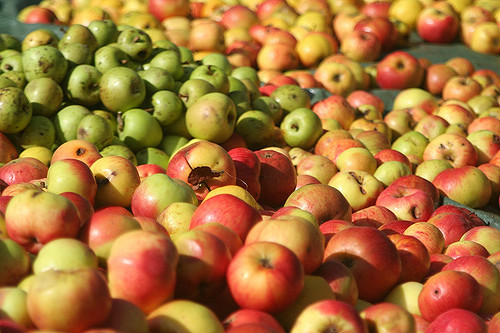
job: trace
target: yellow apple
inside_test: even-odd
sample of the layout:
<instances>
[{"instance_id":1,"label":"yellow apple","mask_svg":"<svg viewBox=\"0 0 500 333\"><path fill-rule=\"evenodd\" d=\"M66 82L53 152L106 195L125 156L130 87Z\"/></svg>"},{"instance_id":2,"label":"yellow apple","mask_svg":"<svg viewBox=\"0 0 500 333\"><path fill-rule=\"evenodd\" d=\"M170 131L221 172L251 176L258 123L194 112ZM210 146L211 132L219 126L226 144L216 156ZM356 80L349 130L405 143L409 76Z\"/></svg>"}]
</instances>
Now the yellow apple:
<instances>
[{"instance_id":1,"label":"yellow apple","mask_svg":"<svg viewBox=\"0 0 500 333\"><path fill-rule=\"evenodd\" d=\"M412 314L421 315L418 305L418 297L423 287L423 284L418 282L413 281L409 281L398 285L392 289L386 297L384 301L398 305Z\"/></svg>"},{"instance_id":2,"label":"yellow apple","mask_svg":"<svg viewBox=\"0 0 500 333\"><path fill-rule=\"evenodd\" d=\"M390 19L397 19L401 21L407 25L410 29L414 30L417 18L420 12L424 8L421 2L417 0L396 0L390 5L388 14Z\"/></svg>"}]
</instances>

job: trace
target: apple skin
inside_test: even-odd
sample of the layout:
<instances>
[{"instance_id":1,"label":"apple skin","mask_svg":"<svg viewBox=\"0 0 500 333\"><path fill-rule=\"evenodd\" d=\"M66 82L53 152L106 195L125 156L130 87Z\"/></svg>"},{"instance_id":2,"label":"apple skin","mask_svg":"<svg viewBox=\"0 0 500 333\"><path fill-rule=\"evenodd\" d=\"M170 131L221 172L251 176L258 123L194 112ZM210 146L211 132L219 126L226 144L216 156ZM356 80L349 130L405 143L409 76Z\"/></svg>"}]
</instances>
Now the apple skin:
<instances>
[{"instance_id":1,"label":"apple skin","mask_svg":"<svg viewBox=\"0 0 500 333\"><path fill-rule=\"evenodd\" d=\"M257 323L261 324L265 326L274 332L279 333L283 333L285 332L278 321L271 315L265 312L257 310L249 309L238 309L227 316L222 322L226 331L244 325L248 324Z\"/></svg>"},{"instance_id":2,"label":"apple skin","mask_svg":"<svg viewBox=\"0 0 500 333\"><path fill-rule=\"evenodd\" d=\"M435 254L431 254L430 256L431 258L431 262L427 277L430 277L441 271L444 267L445 266L454 260L454 259L446 255L439 253Z\"/></svg>"},{"instance_id":3,"label":"apple skin","mask_svg":"<svg viewBox=\"0 0 500 333\"><path fill-rule=\"evenodd\" d=\"M214 222L219 223L235 231L241 240L245 241L248 233L256 223L262 220L262 216L257 209L251 206L236 196L229 194L220 194L203 201L197 208L192 216L189 228L192 229L204 224Z\"/></svg>"},{"instance_id":4,"label":"apple skin","mask_svg":"<svg viewBox=\"0 0 500 333\"><path fill-rule=\"evenodd\" d=\"M394 220L394 221L384 224L378 227L377 229L381 231L388 236L390 235L397 234L404 234L404 231L410 227L412 225L416 223L414 222L403 220Z\"/></svg>"},{"instance_id":5,"label":"apple skin","mask_svg":"<svg viewBox=\"0 0 500 333\"><path fill-rule=\"evenodd\" d=\"M302 265L297 257L291 250L280 244L269 242L259 242L246 245L234 256L227 270L227 282L235 301L243 308L253 309L272 313L281 311L294 302L299 295L304 285L304 273Z\"/></svg>"},{"instance_id":6,"label":"apple skin","mask_svg":"<svg viewBox=\"0 0 500 333\"><path fill-rule=\"evenodd\" d=\"M81 221L79 214L75 206L69 199L50 192L40 192L32 190L29 190L17 195L10 201L6 211L5 218L6 227L8 236L24 247L29 253L37 253L43 246L46 243L53 239L64 237L75 238L79 232Z\"/></svg>"},{"instance_id":7,"label":"apple skin","mask_svg":"<svg viewBox=\"0 0 500 333\"><path fill-rule=\"evenodd\" d=\"M423 318L430 322L437 318L441 314L453 308L458 308L477 313L481 307L483 301L483 297L480 290L480 286L476 280L467 273L450 270L439 272L432 276L426 281L418 299L419 308Z\"/></svg>"},{"instance_id":8,"label":"apple skin","mask_svg":"<svg viewBox=\"0 0 500 333\"><path fill-rule=\"evenodd\" d=\"M480 256L484 257L488 257L490 253L486 249L485 247L478 243L472 241L462 240L453 243L448 246L443 253L455 259L463 256L470 255Z\"/></svg>"},{"instance_id":9,"label":"apple skin","mask_svg":"<svg viewBox=\"0 0 500 333\"><path fill-rule=\"evenodd\" d=\"M236 184L247 189L257 201L261 192L261 186L259 178L261 167L261 163L256 154L252 150L241 147L239 148L234 148L228 151L230 156L234 162L236 170L236 175L237 179Z\"/></svg>"},{"instance_id":10,"label":"apple skin","mask_svg":"<svg viewBox=\"0 0 500 333\"><path fill-rule=\"evenodd\" d=\"M329 220L322 223L319 227L320 231L324 234L325 238L325 244L327 244L330 239L338 232L345 229L357 226L350 222L344 220L340 220L334 219L333 220Z\"/></svg>"},{"instance_id":11,"label":"apple skin","mask_svg":"<svg viewBox=\"0 0 500 333\"><path fill-rule=\"evenodd\" d=\"M401 261L395 245L391 242L387 236L377 229L369 227L356 227L343 230L332 237L326 246L324 254L325 259L335 259L340 261L350 269L356 280L360 299L370 302L376 302L382 300L385 296L396 284L399 279L402 270Z\"/></svg>"},{"instance_id":12,"label":"apple skin","mask_svg":"<svg viewBox=\"0 0 500 333\"><path fill-rule=\"evenodd\" d=\"M490 200L492 191L490 182L484 173L476 167L472 166L465 166L461 167L456 167L452 169L447 169L438 174L433 181L433 183L439 190L442 195L447 197L464 205L473 208L478 208L486 206Z\"/></svg>"},{"instance_id":13,"label":"apple skin","mask_svg":"<svg viewBox=\"0 0 500 333\"><path fill-rule=\"evenodd\" d=\"M461 237L469 230L476 226L466 215L450 212L444 212L432 216L427 222L432 224L439 228L444 237L446 247L455 242L460 240Z\"/></svg>"},{"instance_id":14,"label":"apple skin","mask_svg":"<svg viewBox=\"0 0 500 333\"><path fill-rule=\"evenodd\" d=\"M341 330L346 327L350 327L353 332L365 333L369 332L366 324L360 316L355 307L345 302L334 300L324 300L312 304L305 308L297 318L290 332L292 333L309 332L323 332L331 330L336 331Z\"/></svg>"},{"instance_id":15,"label":"apple skin","mask_svg":"<svg viewBox=\"0 0 500 333\"><path fill-rule=\"evenodd\" d=\"M113 298L120 298L130 301L141 309L144 313L148 314L166 301L172 298L174 294L176 279L176 268L179 258L179 254L172 240L164 235L141 230L137 230L122 235L113 243L107 263L108 271L108 285Z\"/></svg>"},{"instance_id":16,"label":"apple skin","mask_svg":"<svg viewBox=\"0 0 500 333\"><path fill-rule=\"evenodd\" d=\"M459 18L453 13L447 13L431 6L422 10L419 15L416 24L416 28L418 33L423 40L430 43L451 43L457 36L459 29Z\"/></svg>"},{"instance_id":17,"label":"apple skin","mask_svg":"<svg viewBox=\"0 0 500 333\"><path fill-rule=\"evenodd\" d=\"M27 294L27 306L28 312L35 326L41 330L48 330L72 332L84 331L88 328L102 324L110 313L112 305L112 299L105 279L101 272L96 269L79 269L81 270L69 271L49 270L35 275ZM74 306L68 307L70 302L75 302Z\"/></svg>"},{"instance_id":18,"label":"apple skin","mask_svg":"<svg viewBox=\"0 0 500 333\"><path fill-rule=\"evenodd\" d=\"M410 313L405 309L395 304L383 302L372 305L360 312L360 315L367 324L369 331L377 331L392 330L404 332L410 332L415 330L415 321L411 313Z\"/></svg>"},{"instance_id":19,"label":"apple skin","mask_svg":"<svg viewBox=\"0 0 500 333\"><path fill-rule=\"evenodd\" d=\"M224 242L216 236L207 232L199 230L191 230L181 235L174 240L175 245L179 254L179 259L176 270L176 275L175 298L190 299L203 303L222 291L225 286L226 270L232 258L228 248Z\"/></svg>"},{"instance_id":20,"label":"apple skin","mask_svg":"<svg viewBox=\"0 0 500 333\"><path fill-rule=\"evenodd\" d=\"M0 163L7 163L14 159L18 158L19 155L14 145L5 134L1 133L0 134L0 148L1 146L0 153Z\"/></svg>"},{"instance_id":21,"label":"apple skin","mask_svg":"<svg viewBox=\"0 0 500 333\"><path fill-rule=\"evenodd\" d=\"M250 230L245 241L245 245L252 244L258 242L274 242L282 245L293 251L303 266L304 273L309 274L313 273L323 261L324 239L324 235L320 232L319 228L305 219L300 217L290 217L285 219L278 219L270 218L258 223Z\"/></svg>"},{"instance_id":22,"label":"apple skin","mask_svg":"<svg viewBox=\"0 0 500 333\"><path fill-rule=\"evenodd\" d=\"M400 219L407 220L413 222L426 221L431 215L434 209L434 202L430 195L422 190L414 188L409 188L399 185L391 185L384 190L378 197L376 201L376 205L385 207L389 209Z\"/></svg>"},{"instance_id":23,"label":"apple skin","mask_svg":"<svg viewBox=\"0 0 500 333\"><path fill-rule=\"evenodd\" d=\"M423 284L418 282L411 281L409 282L401 283L399 284L391 290L384 300L384 302L387 302L398 305L409 312L413 315L418 315L420 318L420 311L418 308L418 296L421 291Z\"/></svg>"},{"instance_id":24,"label":"apple skin","mask_svg":"<svg viewBox=\"0 0 500 333\"><path fill-rule=\"evenodd\" d=\"M236 184L236 169L233 161L227 151L218 144L203 140L195 142L184 147L177 151L170 159L167 169L167 175L173 178L179 179L189 184L189 176L193 170L198 167L208 167L213 171L220 173L219 176L210 178L204 181L199 185L190 184L200 201L208 194L209 190L226 185L232 185Z\"/></svg>"},{"instance_id":25,"label":"apple skin","mask_svg":"<svg viewBox=\"0 0 500 333\"><path fill-rule=\"evenodd\" d=\"M27 182L31 180L44 178L47 177L48 167L37 159L30 157L23 157L12 160L0 167L0 179L9 185L20 183Z\"/></svg>"},{"instance_id":26,"label":"apple skin","mask_svg":"<svg viewBox=\"0 0 500 333\"><path fill-rule=\"evenodd\" d=\"M430 267L430 255L423 243L415 237L402 234L387 235L388 237L395 245L398 250L402 265L402 271L400 276L399 283L402 283L411 281L422 282L424 278L425 278Z\"/></svg>"},{"instance_id":27,"label":"apple skin","mask_svg":"<svg viewBox=\"0 0 500 333\"><path fill-rule=\"evenodd\" d=\"M376 81L379 86L384 89L406 89L415 87L419 87L423 79L424 72L417 59L412 55L403 51L393 51L384 57L377 65Z\"/></svg>"},{"instance_id":28,"label":"apple skin","mask_svg":"<svg viewBox=\"0 0 500 333\"><path fill-rule=\"evenodd\" d=\"M475 255L466 255L455 259L447 265L443 267L442 271L453 270L468 273L479 283L483 301L479 313L491 315L499 311L500 307L500 274L493 263L490 262L487 258Z\"/></svg>"},{"instance_id":29,"label":"apple skin","mask_svg":"<svg viewBox=\"0 0 500 333\"><path fill-rule=\"evenodd\" d=\"M390 185L397 186L402 186L407 188L418 189L422 190L427 193L431 197L437 207L439 200L439 192L433 183L421 177L414 175L408 175L399 178Z\"/></svg>"},{"instance_id":30,"label":"apple skin","mask_svg":"<svg viewBox=\"0 0 500 333\"><path fill-rule=\"evenodd\" d=\"M451 309L441 314L427 327L426 332L432 333L445 332L468 333L476 333L489 332L486 322L478 315L470 311L462 309Z\"/></svg>"},{"instance_id":31,"label":"apple skin","mask_svg":"<svg viewBox=\"0 0 500 333\"><path fill-rule=\"evenodd\" d=\"M480 94L482 90L482 86L470 76L463 76L459 75L451 78L447 81L443 87L442 94L443 99L456 99L463 102L466 102L473 97Z\"/></svg>"},{"instance_id":32,"label":"apple skin","mask_svg":"<svg viewBox=\"0 0 500 333\"><path fill-rule=\"evenodd\" d=\"M348 268L338 260L330 259L326 259L313 274L323 277L328 283L335 295L335 299L341 301L345 302L354 306L358 299L358 290L354 276L349 268Z\"/></svg>"},{"instance_id":33,"label":"apple skin","mask_svg":"<svg viewBox=\"0 0 500 333\"><path fill-rule=\"evenodd\" d=\"M81 225L87 222L95 212L94 208L90 202L85 198L77 193L71 192L64 192L62 193L58 194L67 198L74 204L78 211L81 221ZM1 207L0 210L1 212Z\"/></svg>"},{"instance_id":34,"label":"apple skin","mask_svg":"<svg viewBox=\"0 0 500 333\"><path fill-rule=\"evenodd\" d=\"M322 119L332 118L338 121L341 125L343 129L349 129L350 124L355 120L355 108L350 105L346 98L339 95L332 95L316 103L312 106L312 110Z\"/></svg>"},{"instance_id":35,"label":"apple skin","mask_svg":"<svg viewBox=\"0 0 500 333\"><path fill-rule=\"evenodd\" d=\"M259 199L259 203L268 205L272 207L282 206L290 195L295 189L297 181L297 177L295 168L290 159L282 153L276 151L263 149L265 150L254 151L261 163L261 169L259 177L261 188L261 193Z\"/></svg>"},{"instance_id":36,"label":"apple skin","mask_svg":"<svg viewBox=\"0 0 500 333\"><path fill-rule=\"evenodd\" d=\"M60 194L64 192L73 192L81 195L89 201L93 206L95 201L95 196L97 192L97 184L91 169L82 161L74 159L64 159L51 164L47 173L47 191L57 194Z\"/></svg>"},{"instance_id":37,"label":"apple skin","mask_svg":"<svg viewBox=\"0 0 500 333\"><path fill-rule=\"evenodd\" d=\"M496 253L496 252L500 251L500 230L497 229L491 226L478 226L471 229L464 234L459 240L468 240L476 242L484 246L490 254Z\"/></svg>"},{"instance_id":38,"label":"apple skin","mask_svg":"<svg viewBox=\"0 0 500 333\"><path fill-rule=\"evenodd\" d=\"M358 30L372 33L380 40L381 44L381 52L387 52L393 50L395 46L397 38L397 32L392 22L387 18L366 18L361 20L355 25L354 30Z\"/></svg>"},{"instance_id":39,"label":"apple skin","mask_svg":"<svg viewBox=\"0 0 500 333\"><path fill-rule=\"evenodd\" d=\"M391 210L387 208L382 206L373 205L357 211L352 214L352 222L356 225L361 226L366 225L366 226L370 225L377 228L382 226L393 221L397 220L396 216Z\"/></svg>"},{"instance_id":40,"label":"apple skin","mask_svg":"<svg viewBox=\"0 0 500 333\"><path fill-rule=\"evenodd\" d=\"M244 245L242 241L235 231L219 223L215 222L209 222L211 223L206 223L198 226L193 229L204 231L209 233L219 238L226 245L230 252L233 257L239 249Z\"/></svg>"},{"instance_id":41,"label":"apple skin","mask_svg":"<svg viewBox=\"0 0 500 333\"><path fill-rule=\"evenodd\" d=\"M2 286L13 285L17 283L28 274L31 266L28 254L20 245L13 240L3 236L0 239L0 259L1 257L0 266L0 285Z\"/></svg>"},{"instance_id":42,"label":"apple skin","mask_svg":"<svg viewBox=\"0 0 500 333\"><path fill-rule=\"evenodd\" d=\"M83 140L74 139L63 143L54 151L52 156L51 163L52 164L61 159L71 158L78 159L86 163L89 167L98 159L103 158L96 146L90 142Z\"/></svg>"},{"instance_id":43,"label":"apple skin","mask_svg":"<svg viewBox=\"0 0 500 333\"><path fill-rule=\"evenodd\" d=\"M421 241L427 249L430 254L438 254L442 253L445 247L445 240L443 235L440 229L431 223L425 222L416 222L411 226L406 229L403 234L414 237Z\"/></svg>"},{"instance_id":44,"label":"apple skin","mask_svg":"<svg viewBox=\"0 0 500 333\"><path fill-rule=\"evenodd\" d=\"M424 86L426 90L435 95L439 95L442 91L445 84L447 80L456 75L457 75L456 71L446 64L442 63L435 63L437 64L432 64L426 69L426 73L424 82Z\"/></svg>"},{"instance_id":45,"label":"apple skin","mask_svg":"<svg viewBox=\"0 0 500 333\"><path fill-rule=\"evenodd\" d=\"M139 333L148 333L148 326L146 316L139 308L130 302L122 299L114 298L112 301L112 305L111 312L106 321L102 326L116 331L131 331Z\"/></svg>"},{"instance_id":46,"label":"apple skin","mask_svg":"<svg viewBox=\"0 0 500 333\"><path fill-rule=\"evenodd\" d=\"M292 206L300 208L313 214L316 218L319 225L326 221L334 219L338 219L347 221L351 221L352 211L351 207L341 192L334 188L325 184L310 184L296 190L289 196L284 205L285 206Z\"/></svg>"}]
</instances>

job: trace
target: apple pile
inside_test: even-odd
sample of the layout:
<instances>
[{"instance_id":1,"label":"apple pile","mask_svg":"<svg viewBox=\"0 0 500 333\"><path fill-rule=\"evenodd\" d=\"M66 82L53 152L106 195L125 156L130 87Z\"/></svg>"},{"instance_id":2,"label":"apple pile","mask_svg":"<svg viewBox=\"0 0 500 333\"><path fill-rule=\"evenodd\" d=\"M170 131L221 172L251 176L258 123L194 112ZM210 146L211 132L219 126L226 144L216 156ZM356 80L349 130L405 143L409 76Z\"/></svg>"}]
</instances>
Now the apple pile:
<instances>
[{"instance_id":1,"label":"apple pile","mask_svg":"<svg viewBox=\"0 0 500 333\"><path fill-rule=\"evenodd\" d=\"M396 326L401 332L496 332L500 325L500 231L478 217L472 209L500 205L500 76L492 70L476 69L468 59L457 57L434 65L398 49L387 53L374 68L373 79L382 89L400 89L389 112L381 99L368 91L373 77L357 61L338 53L324 55L315 72L297 71L327 89L332 95L316 103L298 82L274 77L272 83L260 85L267 70L235 65L221 53L208 53L196 62L192 50L167 40L154 41L144 30L106 20L94 20L86 24L71 24L60 38L47 29L37 29L21 41L2 33L0 48L0 312L0 328L16 332L35 330L74 332L161 332L168 331L213 332L255 330L267 332L341 331L368 332ZM442 205L445 196L465 206ZM215 27L206 21L199 31Z\"/></svg>"}]
</instances>

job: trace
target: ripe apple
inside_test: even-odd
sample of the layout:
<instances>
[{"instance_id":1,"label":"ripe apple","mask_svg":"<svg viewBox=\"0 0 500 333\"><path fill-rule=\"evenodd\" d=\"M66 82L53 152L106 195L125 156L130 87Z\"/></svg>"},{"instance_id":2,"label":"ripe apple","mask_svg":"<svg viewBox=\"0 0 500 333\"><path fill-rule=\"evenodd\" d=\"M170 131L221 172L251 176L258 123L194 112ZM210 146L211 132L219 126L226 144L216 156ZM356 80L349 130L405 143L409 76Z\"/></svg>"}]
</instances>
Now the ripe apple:
<instances>
[{"instance_id":1,"label":"ripe apple","mask_svg":"<svg viewBox=\"0 0 500 333\"><path fill-rule=\"evenodd\" d=\"M341 301L345 302L354 306L356 304L358 297L358 290L354 276L350 269L340 262L340 261L332 259L326 259L313 274L323 277L328 283L335 295L335 299Z\"/></svg>"},{"instance_id":2,"label":"ripe apple","mask_svg":"<svg viewBox=\"0 0 500 333\"><path fill-rule=\"evenodd\" d=\"M358 30L371 33L375 35L379 39L381 43L381 51L384 52L392 51L395 46L397 38L397 32L392 22L387 18L366 18L361 20L355 25L354 30Z\"/></svg>"},{"instance_id":3,"label":"ripe apple","mask_svg":"<svg viewBox=\"0 0 500 333\"><path fill-rule=\"evenodd\" d=\"M415 320L410 312L396 304L390 303L382 302L370 306L360 312L360 315L367 324L369 330L376 331L383 331L387 329L393 330L398 330L402 332L410 332L415 330Z\"/></svg>"},{"instance_id":4,"label":"ripe apple","mask_svg":"<svg viewBox=\"0 0 500 333\"><path fill-rule=\"evenodd\" d=\"M473 97L480 94L482 87L479 83L469 76L459 76L461 75L450 78L443 87L442 94L443 99L449 100L450 99L456 99L460 101L466 102Z\"/></svg>"},{"instance_id":5,"label":"ripe apple","mask_svg":"<svg viewBox=\"0 0 500 333\"><path fill-rule=\"evenodd\" d=\"M449 245L443 253L444 254L449 256L455 259L467 255L473 255L477 256L488 257L490 253L486 249L485 247L478 243L472 241L462 240L453 243Z\"/></svg>"},{"instance_id":6,"label":"ripe apple","mask_svg":"<svg viewBox=\"0 0 500 333\"><path fill-rule=\"evenodd\" d=\"M445 240L443 235L440 229L434 225L430 223L426 222L417 222L407 228L403 233L405 235L412 236L416 238L421 241L423 245L427 248L429 254L438 254L443 252L445 245Z\"/></svg>"},{"instance_id":7,"label":"ripe apple","mask_svg":"<svg viewBox=\"0 0 500 333\"><path fill-rule=\"evenodd\" d=\"M95 212L94 208L90 202L82 196L76 193L72 192L64 192L59 194L69 199L73 203L77 209L81 220L81 225L87 222ZM1 207L0 210L1 212Z\"/></svg>"},{"instance_id":8,"label":"ripe apple","mask_svg":"<svg viewBox=\"0 0 500 333\"><path fill-rule=\"evenodd\" d=\"M417 20L416 25L417 32L424 41L431 43L450 43L456 39L459 31L459 17L454 13L445 12L433 6L430 6L423 9L420 13Z\"/></svg>"},{"instance_id":9,"label":"ripe apple","mask_svg":"<svg viewBox=\"0 0 500 333\"><path fill-rule=\"evenodd\" d=\"M78 140L76 139L65 142L58 147L57 147L52 156L51 163L52 164L61 159L72 158L81 160L85 163L90 167L97 159L102 158L102 156L96 146L90 142L83 140Z\"/></svg>"},{"instance_id":10,"label":"ripe apple","mask_svg":"<svg viewBox=\"0 0 500 333\"><path fill-rule=\"evenodd\" d=\"M442 270L444 266L453 261L453 258L450 257L446 255L439 253L435 254L431 254L431 262L429 271L427 275L427 277L433 276L434 275Z\"/></svg>"},{"instance_id":11,"label":"ripe apple","mask_svg":"<svg viewBox=\"0 0 500 333\"><path fill-rule=\"evenodd\" d=\"M109 289L113 297L127 300L138 306L145 314L149 313L173 297L176 280L176 267L180 256L173 242L167 236L141 230L137 230L122 235L113 243L107 263Z\"/></svg>"},{"instance_id":12,"label":"ripe apple","mask_svg":"<svg viewBox=\"0 0 500 333\"><path fill-rule=\"evenodd\" d=\"M389 209L400 219L406 220L414 222L425 221L430 217L434 208L434 202L432 197L426 192L417 188L409 188L396 184L388 187L380 194L376 201L376 205L385 207Z\"/></svg>"},{"instance_id":13,"label":"ripe apple","mask_svg":"<svg viewBox=\"0 0 500 333\"><path fill-rule=\"evenodd\" d=\"M335 259L340 261L350 269L356 280L359 293L359 298L371 302L375 302L383 299L388 292L396 285L401 273L401 261L397 250L394 244L388 239L386 235L374 228L368 227L357 227L343 230L339 232L330 239L325 249L324 257L330 259Z\"/></svg>"},{"instance_id":14,"label":"ripe apple","mask_svg":"<svg viewBox=\"0 0 500 333\"><path fill-rule=\"evenodd\" d=\"M443 195L462 204L472 208L477 208L486 206L490 199L492 192L490 182L484 173L479 169L473 166L465 166L461 167L456 167L452 169L447 169L438 174L434 180L433 183Z\"/></svg>"},{"instance_id":15,"label":"ripe apple","mask_svg":"<svg viewBox=\"0 0 500 333\"><path fill-rule=\"evenodd\" d=\"M393 51L384 57L377 65L377 70L376 81L379 86L384 89L405 89L415 87L419 87L422 81L424 74L424 72L416 57L404 51Z\"/></svg>"},{"instance_id":16,"label":"ripe apple","mask_svg":"<svg viewBox=\"0 0 500 333\"><path fill-rule=\"evenodd\" d=\"M373 33L359 30L354 30L344 39L340 45L340 51L345 55L350 58L359 62L369 62L376 61L379 57L381 53L381 49L382 45L380 41Z\"/></svg>"},{"instance_id":17,"label":"ripe apple","mask_svg":"<svg viewBox=\"0 0 500 333\"><path fill-rule=\"evenodd\" d=\"M455 168L459 168L467 166L473 166L477 165L478 153L472 144L464 137L458 134L448 133L444 133L432 139L426 147L423 153L423 161L434 159L442 159L447 161Z\"/></svg>"},{"instance_id":18,"label":"ripe apple","mask_svg":"<svg viewBox=\"0 0 500 333\"><path fill-rule=\"evenodd\" d=\"M399 280L400 283L411 281L422 282L426 276L430 266L430 256L428 251L424 244L415 237L402 234L394 234L387 237L395 244L401 260L402 270Z\"/></svg>"},{"instance_id":19,"label":"ripe apple","mask_svg":"<svg viewBox=\"0 0 500 333\"><path fill-rule=\"evenodd\" d=\"M351 222L350 222L343 220L339 220L333 219L335 220L329 220L322 223L319 227L320 231L324 234L325 238L325 244L327 244L330 239L338 232L345 229L356 226Z\"/></svg>"},{"instance_id":20,"label":"ripe apple","mask_svg":"<svg viewBox=\"0 0 500 333\"><path fill-rule=\"evenodd\" d=\"M489 331L486 322L478 315L470 311L462 309L451 309L442 313L430 323L425 332L434 333L449 331L460 333L476 333Z\"/></svg>"},{"instance_id":21,"label":"ripe apple","mask_svg":"<svg viewBox=\"0 0 500 333\"><path fill-rule=\"evenodd\" d=\"M16 159L12 160L5 164L0 167L0 179L8 185L26 182L36 179L45 178L47 175L48 167L39 160L32 157L21 157Z\"/></svg>"},{"instance_id":22,"label":"ripe apple","mask_svg":"<svg viewBox=\"0 0 500 333\"><path fill-rule=\"evenodd\" d=\"M283 310L295 301L304 286L304 273L302 265L295 254L285 246L270 242L258 242L246 245L233 258L227 270L227 277L228 285L235 300L241 307L269 312L277 312Z\"/></svg>"},{"instance_id":23,"label":"ripe apple","mask_svg":"<svg viewBox=\"0 0 500 333\"><path fill-rule=\"evenodd\" d=\"M356 80L353 71L346 65L341 63L335 62L322 61L315 70L314 75L315 80L321 84L327 91L334 95L338 95L344 97L346 96L357 88Z\"/></svg>"},{"instance_id":24,"label":"ripe apple","mask_svg":"<svg viewBox=\"0 0 500 333\"><path fill-rule=\"evenodd\" d=\"M412 281L400 283L391 290L384 300L384 302L388 302L399 306L414 315L420 315L420 311L418 307L418 297L423 287L423 284L418 282Z\"/></svg>"},{"instance_id":25,"label":"ripe apple","mask_svg":"<svg viewBox=\"0 0 500 333\"><path fill-rule=\"evenodd\" d=\"M419 107L424 109L427 113L431 114L438 105L437 100L435 96L429 92L421 88L409 88L401 91L397 94L393 102L393 109L407 109L413 107Z\"/></svg>"},{"instance_id":26,"label":"ripe apple","mask_svg":"<svg viewBox=\"0 0 500 333\"><path fill-rule=\"evenodd\" d=\"M384 188L382 183L375 178L372 174L364 171L340 171L333 176L328 183L328 185L333 187L340 191L349 203L353 211L355 212L374 205L378 197Z\"/></svg>"},{"instance_id":27,"label":"ripe apple","mask_svg":"<svg viewBox=\"0 0 500 333\"><path fill-rule=\"evenodd\" d=\"M257 310L249 309L238 309L227 316L222 322L226 331L248 324L258 323L264 325L270 329L277 333L283 333L285 332L278 321L271 315L265 312Z\"/></svg>"},{"instance_id":28,"label":"ripe apple","mask_svg":"<svg viewBox=\"0 0 500 333\"><path fill-rule=\"evenodd\" d=\"M43 246L45 244L51 240L64 237L75 238L79 232L81 221L77 210L74 204L68 199L62 196L48 192L41 192L33 190L28 190L16 196L9 202L6 212L5 219L7 233L11 239L23 246L29 253L38 253Z\"/></svg>"},{"instance_id":29,"label":"ripe apple","mask_svg":"<svg viewBox=\"0 0 500 333\"><path fill-rule=\"evenodd\" d=\"M105 279L101 272L96 269L80 269L76 270L49 270L36 275L30 285L26 300L28 312L35 326L42 330L71 331L83 331L91 327L101 325L107 318L112 308L112 299ZM67 306L74 302L72 307Z\"/></svg>"},{"instance_id":30,"label":"ripe apple","mask_svg":"<svg viewBox=\"0 0 500 333\"><path fill-rule=\"evenodd\" d=\"M430 65L426 70L425 78L424 82L424 86L426 90L435 95L440 95L447 80L454 76L458 75L453 68L444 63L436 63Z\"/></svg>"},{"instance_id":31,"label":"ripe apple","mask_svg":"<svg viewBox=\"0 0 500 333\"><path fill-rule=\"evenodd\" d=\"M345 327L350 327L355 332L367 332L368 330L366 324L360 316L355 307L345 302L334 300L324 300L312 304L305 308L298 316L290 332L295 333L311 331L325 331L332 330L334 331L341 330Z\"/></svg>"},{"instance_id":32,"label":"ripe apple","mask_svg":"<svg viewBox=\"0 0 500 333\"><path fill-rule=\"evenodd\" d=\"M451 309L457 308L471 311L477 313L481 307L483 300L483 296L480 290L480 286L476 280L467 273L451 270L439 272L432 276L426 281L418 298L419 309L424 319L431 322L441 314Z\"/></svg>"},{"instance_id":33,"label":"ripe apple","mask_svg":"<svg viewBox=\"0 0 500 333\"><path fill-rule=\"evenodd\" d=\"M487 249L490 254L496 253L496 252L500 251L500 231L492 226L478 226L473 228L468 231L462 236L460 240L468 240L476 242L482 245Z\"/></svg>"},{"instance_id":34,"label":"ripe apple","mask_svg":"<svg viewBox=\"0 0 500 333\"><path fill-rule=\"evenodd\" d=\"M487 54L498 55L500 52L500 43L498 43L498 39L500 35L500 27L494 22L485 22L477 24L474 29L470 37L469 47L474 51Z\"/></svg>"},{"instance_id":35,"label":"ripe apple","mask_svg":"<svg viewBox=\"0 0 500 333\"><path fill-rule=\"evenodd\" d=\"M30 269L30 259L27 252L17 243L13 240L3 236L0 239L0 260L1 258L0 283L1 286L13 285L19 282L24 277L27 275Z\"/></svg>"},{"instance_id":36,"label":"ripe apple","mask_svg":"<svg viewBox=\"0 0 500 333\"><path fill-rule=\"evenodd\" d=\"M322 119L332 118L340 122L343 129L349 129L350 124L354 121L355 117L355 111L354 107L350 105L347 99L341 96L335 94L316 103L312 106L312 110Z\"/></svg>"}]
</instances>

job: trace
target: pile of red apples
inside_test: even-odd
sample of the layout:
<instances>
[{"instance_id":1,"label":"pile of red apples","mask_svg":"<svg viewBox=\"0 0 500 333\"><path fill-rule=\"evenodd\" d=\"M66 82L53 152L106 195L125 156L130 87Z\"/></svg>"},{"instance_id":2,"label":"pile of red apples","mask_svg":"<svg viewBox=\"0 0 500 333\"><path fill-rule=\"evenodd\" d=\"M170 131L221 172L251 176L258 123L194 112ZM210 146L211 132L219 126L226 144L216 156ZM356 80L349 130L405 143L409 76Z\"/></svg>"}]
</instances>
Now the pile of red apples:
<instances>
[{"instance_id":1,"label":"pile of red apples","mask_svg":"<svg viewBox=\"0 0 500 333\"><path fill-rule=\"evenodd\" d=\"M153 164L136 165L123 156L102 156L96 146L85 140L70 140L54 148L47 163L18 151L7 135L0 132L0 264L0 332L294 332L429 332L500 333L500 141L500 73L477 67L465 57L452 57L438 64L397 49L407 45L409 35L414 29L426 43L449 43L460 39L475 52L500 54L500 7L492 1L437 1L245 0L233 5L223 1L151 0L147 7L144 1L74 0L71 5L87 14L75 13L62 1L44 1L53 18L24 12L27 23L53 23L67 14L67 23L80 24L93 20L105 3L108 17L130 19L133 9L145 15L126 23L148 25L150 35L160 39L160 32L179 45L188 46L199 60L213 52L224 53L232 67L254 67L262 84L253 97L271 99L283 114L266 128L270 139L262 141L262 127L232 128L229 139L217 143L195 137L172 154L166 168ZM370 91L373 87L395 91L395 99L390 107ZM323 88L329 95L314 103L306 88ZM295 111L283 99L288 89L301 99ZM482 220L477 209L492 210L492 220ZM458 204L443 204L445 196ZM361 63L378 61L368 67Z\"/></svg>"}]
</instances>

